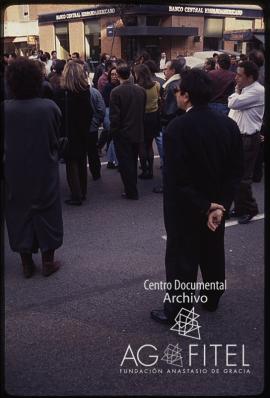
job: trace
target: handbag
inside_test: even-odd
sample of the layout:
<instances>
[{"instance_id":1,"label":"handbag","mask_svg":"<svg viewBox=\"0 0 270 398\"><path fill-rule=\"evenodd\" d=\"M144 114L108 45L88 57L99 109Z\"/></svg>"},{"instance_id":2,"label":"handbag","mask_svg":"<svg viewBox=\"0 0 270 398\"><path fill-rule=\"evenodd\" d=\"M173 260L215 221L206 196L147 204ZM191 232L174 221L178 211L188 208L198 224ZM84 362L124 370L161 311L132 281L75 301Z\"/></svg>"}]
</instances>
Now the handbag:
<instances>
[{"instance_id":1,"label":"handbag","mask_svg":"<svg viewBox=\"0 0 270 398\"><path fill-rule=\"evenodd\" d=\"M58 139L58 150L59 158L65 158L67 155L69 146L68 131L68 123L67 112L68 108L67 107L67 91L65 91L65 124L64 135Z\"/></svg>"}]
</instances>

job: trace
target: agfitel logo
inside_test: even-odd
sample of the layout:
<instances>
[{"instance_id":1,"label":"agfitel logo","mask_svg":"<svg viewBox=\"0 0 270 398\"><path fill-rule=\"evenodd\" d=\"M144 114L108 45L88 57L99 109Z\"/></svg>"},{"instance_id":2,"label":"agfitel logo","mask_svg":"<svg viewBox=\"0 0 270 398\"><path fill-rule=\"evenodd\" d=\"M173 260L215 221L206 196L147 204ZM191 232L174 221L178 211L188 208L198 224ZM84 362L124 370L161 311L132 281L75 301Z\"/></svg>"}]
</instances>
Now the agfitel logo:
<instances>
[{"instance_id":1,"label":"agfitel logo","mask_svg":"<svg viewBox=\"0 0 270 398\"><path fill-rule=\"evenodd\" d=\"M141 345L136 351L129 343L125 352L120 365L120 373L127 374L156 373L171 372L170 370L164 371L164 369L155 367L159 360L165 362L172 367L176 367L178 373L186 374L191 373L221 373L251 373L250 364L246 362L245 344L237 345L239 344L190 344L185 350L183 359L183 351L178 344L169 344L162 352L161 356L158 355L158 348L152 344L147 344ZM181 336L188 337L194 339L201 340L200 333L200 326L197 320L199 315L195 313L193 307L190 311L184 308L181 309L175 318L175 324L169 329L176 332ZM129 368L133 365L136 368ZM211 351L213 355L209 355Z\"/></svg>"},{"instance_id":2,"label":"agfitel logo","mask_svg":"<svg viewBox=\"0 0 270 398\"><path fill-rule=\"evenodd\" d=\"M182 349L176 344L175 346L171 344L169 344L165 350L164 353L163 358L162 356L161 360L166 362L167 364L183 367L183 363L181 353Z\"/></svg>"},{"instance_id":3,"label":"agfitel logo","mask_svg":"<svg viewBox=\"0 0 270 398\"><path fill-rule=\"evenodd\" d=\"M200 327L197 320L196 320L200 315L195 313L194 310L194 306L190 311L184 308L181 308L181 309L175 318L175 320L176 324L169 330L176 331L179 335L183 336L188 337L199 340L201 339L200 334Z\"/></svg>"}]
</instances>

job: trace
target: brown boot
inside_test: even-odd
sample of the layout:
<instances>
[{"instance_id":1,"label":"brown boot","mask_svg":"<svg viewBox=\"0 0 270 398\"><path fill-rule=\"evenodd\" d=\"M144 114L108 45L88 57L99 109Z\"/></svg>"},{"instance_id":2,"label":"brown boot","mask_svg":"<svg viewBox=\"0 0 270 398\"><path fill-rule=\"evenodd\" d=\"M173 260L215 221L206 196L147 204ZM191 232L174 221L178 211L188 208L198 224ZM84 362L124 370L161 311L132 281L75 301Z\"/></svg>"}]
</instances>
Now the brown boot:
<instances>
[{"instance_id":1,"label":"brown boot","mask_svg":"<svg viewBox=\"0 0 270 398\"><path fill-rule=\"evenodd\" d=\"M43 262L42 268L42 272L43 276L49 276L53 273L57 272L59 269L61 265L60 262L54 261L50 262Z\"/></svg>"},{"instance_id":2,"label":"brown boot","mask_svg":"<svg viewBox=\"0 0 270 398\"><path fill-rule=\"evenodd\" d=\"M36 270L36 267L34 263L32 258L32 254L28 253L20 253L21 259L22 260L23 274L25 278L29 278L33 276Z\"/></svg>"}]
</instances>

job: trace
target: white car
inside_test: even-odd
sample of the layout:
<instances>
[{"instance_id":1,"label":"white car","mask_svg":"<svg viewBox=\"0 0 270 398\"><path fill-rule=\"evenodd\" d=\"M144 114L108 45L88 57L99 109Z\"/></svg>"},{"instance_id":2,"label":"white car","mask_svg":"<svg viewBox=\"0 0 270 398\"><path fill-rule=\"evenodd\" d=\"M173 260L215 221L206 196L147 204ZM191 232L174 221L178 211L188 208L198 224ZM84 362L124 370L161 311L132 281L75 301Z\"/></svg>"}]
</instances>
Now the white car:
<instances>
[{"instance_id":1,"label":"white car","mask_svg":"<svg viewBox=\"0 0 270 398\"><path fill-rule=\"evenodd\" d=\"M186 66L188 66L190 68L198 68L202 69L204 66L204 60L201 58L193 56L186 56L185 58L186 62Z\"/></svg>"},{"instance_id":2,"label":"white car","mask_svg":"<svg viewBox=\"0 0 270 398\"><path fill-rule=\"evenodd\" d=\"M205 51L195 52L193 53L193 57L199 58L204 61L208 58L212 58L214 53L219 54L225 53L222 51L210 50L212 51Z\"/></svg>"}]
</instances>

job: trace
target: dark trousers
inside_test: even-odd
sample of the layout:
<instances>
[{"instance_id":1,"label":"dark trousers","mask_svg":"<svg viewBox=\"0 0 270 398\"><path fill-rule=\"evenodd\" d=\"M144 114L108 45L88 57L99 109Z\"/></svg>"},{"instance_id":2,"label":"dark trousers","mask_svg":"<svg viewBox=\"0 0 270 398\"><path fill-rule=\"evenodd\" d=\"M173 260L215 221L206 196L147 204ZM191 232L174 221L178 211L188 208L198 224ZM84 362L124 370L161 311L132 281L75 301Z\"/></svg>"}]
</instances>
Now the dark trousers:
<instances>
[{"instance_id":1,"label":"dark trousers","mask_svg":"<svg viewBox=\"0 0 270 398\"><path fill-rule=\"evenodd\" d=\"M260 144L260 148L257 155L253 173L253 181L258 182L262 179L263 173L264 154L264 142L261 142Z\"/></svg>"},{"instance_id":2,"label":"dark trousers","mask_svg":"<svg viewBox=\"0 0 270 398\"><path fill-rule=\"evenodd\" d=\"M98 153L98 148L97 144L98 140L98 131L94 132L92 132L88 134L87 141L87 151L89 167L90 173L91 173L93 178L95 179L100 177L100 173L101 167L100 159Z\"/></svg>"},{"instance_id":3,"label":"dark trousers","mask_svg":"<svg viewBox=\"0 0 270 398\"><path fill-rule=\"evenodd\" d=\"M71 193L71 199L73 200L80 201L86 197L87 189L87 168L86 155L79 158L73 159L66 159L66 169L67 179Z\"/></svg>"},{"instance_id":4,"label":"dark trousers","mask_svg":"<svg viewBox=\"0 0 270 398\"><path fill-rule=\"evenodd\" d=\"M139 151L139 156L143 172L145 173L149 172L149 174L153 175L153 170L154 154L153 147L152 145L154 137L149 135L144 137L144 142L140 144Z\"/></svg>"},{"instance_id":5,"label":"dark trousers","mask_svg":"<svg viewBox=\"0 0 270 398\"><path fill-rule=\"evenodd\" d=\"M198 267L200 266L203 282L225 282L225 267L224 236L225 224L224 220L215 232L210 231L206 224L206 218L200 224L194 225L194 230L189 229L188 231L179 233L175 232L167 232L167 242L165 259L166 277L166 282L171 282L173 287L176 279L182 282L197 282ZM165 314L170 318L174 318L182 307L190 310L196 303L169 303L167 300L164 304ZM209 301L218 301L220 297L224 292L223 290L207 290L200 293L207 296ZM190 297L195 294L195 290L176 290L172 289L167 291L171 297L185 294ZM174 225L171 230L175 227L175 220Z\"/></svg>"},{"instance_id":6,"label":"dark trousers","mask_svg":"<svg viewBox=\"0 0 270 398\"><path fill-rule=\"evenodd\" d=\"M124 189L127 196L138 196L137 185L137 164L139 149L139 143L130 143L127 139L121 138L114 138L114 142L115 150L118 161L119 171L124 185Z\"/></svg>"},{"instance_id":7,"label":"dark trousers","mask_svg":"<svg viewBox=\"0 0 270 398\"><path fill-rule=\"evenodd\" d=\"M106 143L107 145L107 149L108 147L109 135L109 131L105 129L104 128L101 132L100 136L98 140L98 150L102 150L102 149Z\"/></svg>"},{"instance_id":8,"label":"dark trousers","mask_svg":"<svg viewBox=\"0 0 270 398\"><path fill-rule=\"evenodd\" d=\"M241 215L246 214L254 214L258 213L258 206L256 201L252 193L252 184L254 168L256 160L260 147L260 135L261 134L257 133L252 135L242 135L243 146L244 154L244 174L242 180L238 189L237 190L234 202L236 212Z\"/></svg>"}]
</instances>

